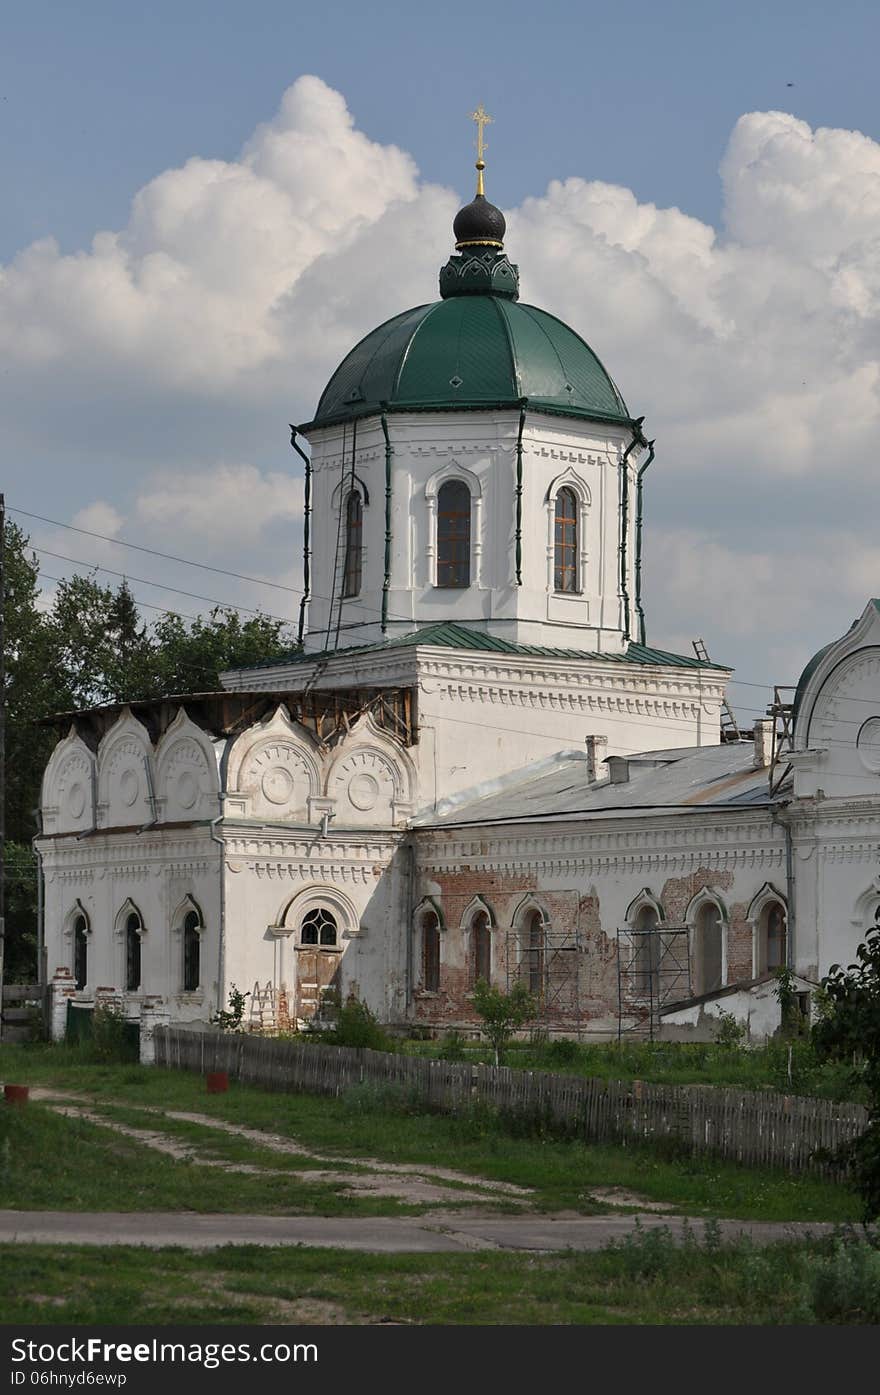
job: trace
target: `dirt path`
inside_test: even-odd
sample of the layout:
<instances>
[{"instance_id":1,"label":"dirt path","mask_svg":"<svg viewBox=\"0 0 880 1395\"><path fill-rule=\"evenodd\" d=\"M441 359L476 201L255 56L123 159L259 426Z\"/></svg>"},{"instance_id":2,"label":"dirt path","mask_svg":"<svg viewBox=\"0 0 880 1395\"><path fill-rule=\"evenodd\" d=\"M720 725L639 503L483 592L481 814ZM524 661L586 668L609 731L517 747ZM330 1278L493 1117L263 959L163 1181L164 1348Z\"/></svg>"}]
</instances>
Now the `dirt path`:
<instances>
[{"instance_id":1,"label":"dirt path","mask_svg":"<svg viewBox=\"0 0 880 1395\"><path fill-rule=\"evenodd\" d=\"M189 1123L240 1138L267 1151L335 1165L327 1169L308 1169L308 1180L325 1182L351 1194L395 1199L410 1205L465 1203L484 1205L500 1198L523 1206L532 1194L528 1189L467 1174L450 1169L386 1163L376 1159L319 1154L290 1138L231 1123L210 1115L125 1104L125 1108L155 1117ZM290 1177L290 1172L254 1163L241 1163L210 1156L210 1141L201 1146L152 1128L129 1125L108 1117L90 1107L83 1096L34 1087L32 1097L63 1117L83 1119L179 1161L220 1168L230 1173Z\"/></svg>"}]
</instances>

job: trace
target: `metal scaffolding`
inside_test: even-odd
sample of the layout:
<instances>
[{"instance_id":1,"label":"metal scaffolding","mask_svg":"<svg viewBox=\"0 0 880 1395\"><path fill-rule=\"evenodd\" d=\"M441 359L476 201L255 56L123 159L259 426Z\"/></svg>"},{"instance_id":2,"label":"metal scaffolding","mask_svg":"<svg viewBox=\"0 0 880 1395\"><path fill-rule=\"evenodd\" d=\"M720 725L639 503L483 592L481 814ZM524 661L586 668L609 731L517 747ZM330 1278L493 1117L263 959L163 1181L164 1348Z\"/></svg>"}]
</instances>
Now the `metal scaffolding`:
<instances>
[{"instance_id":1,"label":"metal scaffolding","mask_svg":"<svg viewBox=\"0 0 880 1395\"><path fill-rule=\"evenodd\" d=\"M535 1030L549 1032L551 1026L567 1029L582 1038L582 1019L580 979L582 959L579 925L557 926L548 922L541 924L538 942L532 942L530 932L511 928L506 937L507 992L517 983L523 983L533 994L538 1004L538 1010L533 1020Z\"/></svg>"},{"instance_id":2,"label":"metal scaffolding","mask_svg":"<svg viewBox=\"0 0 880 1395\"><path fill-rule=\"evenodd\" d=\"M660 1025L660 1015L664 1008L691 996L690 934L688 926L663 924L644 929L624 928L617 931L618 1001L618 1041L626 1031L645 1032L652 1041ZM624 1029L624 1018L633 1016L637 1019L631 1027Z\"/></svg>"}]
</instances>

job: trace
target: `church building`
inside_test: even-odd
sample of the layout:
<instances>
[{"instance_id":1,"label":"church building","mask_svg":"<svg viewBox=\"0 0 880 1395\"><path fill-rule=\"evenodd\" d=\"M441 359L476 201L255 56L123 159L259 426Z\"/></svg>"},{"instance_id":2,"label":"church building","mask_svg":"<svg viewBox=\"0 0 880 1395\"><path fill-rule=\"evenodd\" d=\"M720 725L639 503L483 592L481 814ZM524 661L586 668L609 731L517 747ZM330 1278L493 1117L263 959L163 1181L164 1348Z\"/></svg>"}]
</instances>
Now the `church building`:
<instances>
[{"instance_id":1,"label":"church building","mask_svg":"<svg viewBox=\"0 0 880 1395\"><path fill-rule=\"evenodd\" d=\"M759 1037L778 1024L774 971L789 966L803 998L833 961L847 961L880 911L880 602L872 601L847 635L822 649L805 669L793 703L756 725L753 739L721 739L728 667L647 645L642 566L643 481L655 450L598 356L573 327L519 299L519 271L505 251L505 217L485 198L480 158L477 195L454 219L455 250L440 272L440 299L397 313L353 347L328 382L311 421L291 431L305 470L304 581L299 647L284 660L224 674L222 691L94 708L65 717L44 778L39 853L45 890L43 931L56 1037L64 1034L68 1008L114 999L148 1041L156 1022L207 1024L235 987L249 994L245 1023L271 1031L326 1019L337 996L357 995L387 1024L435 1033L478 1026L470 995L476 980L530 986L539 1026L565 1035L706 1032L719 1011L733 1012Z\"/></svg>"}]
</instances>

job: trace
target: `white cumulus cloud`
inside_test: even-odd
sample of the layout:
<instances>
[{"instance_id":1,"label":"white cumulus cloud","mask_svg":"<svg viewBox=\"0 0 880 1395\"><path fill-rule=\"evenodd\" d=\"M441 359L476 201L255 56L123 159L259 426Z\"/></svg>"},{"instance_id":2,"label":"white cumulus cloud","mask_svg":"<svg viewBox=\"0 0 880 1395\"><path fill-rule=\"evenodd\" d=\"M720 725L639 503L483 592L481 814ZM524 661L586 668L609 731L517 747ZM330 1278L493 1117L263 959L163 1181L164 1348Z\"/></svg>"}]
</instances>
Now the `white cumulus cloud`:
<instances>
[{"instance_id":1,"label":"white cumulus cloud","mask_svg":"<svg viewBox=\"0 0 880 1395\"><path fill-rule=\"evenodd\" d=\"M642 203L627 189L573 174L508 212L508 251L521 267L523 297L565 318L592 344L659 446L647 484L645 597L652 640L668 644L700 631L718 656L780 681L856 614L873 583L880 353L880 144L857 132L812 128L785 112L742 115L720 162L725 223L717 230L679 210ZM0 406L13 427L19 474L8 483L23 507L36 507L33 479L75 478L78 494L67 515L99 521L92 529L213 560L222 553L236 571L292 578L302 498L284 442L284 423L310 417L324 381L357 337L401 309L436 297L436 272L450 250L456 195L421 181L411 155L359 132L341 94L310 75L294 83L232 161L193 158L137 191L126 227L97 232L89 249L67 255L49 238L24 249L0 274ZM95 544L78 554L99 561L110 555Z\"/></svg>"}]
</instances>

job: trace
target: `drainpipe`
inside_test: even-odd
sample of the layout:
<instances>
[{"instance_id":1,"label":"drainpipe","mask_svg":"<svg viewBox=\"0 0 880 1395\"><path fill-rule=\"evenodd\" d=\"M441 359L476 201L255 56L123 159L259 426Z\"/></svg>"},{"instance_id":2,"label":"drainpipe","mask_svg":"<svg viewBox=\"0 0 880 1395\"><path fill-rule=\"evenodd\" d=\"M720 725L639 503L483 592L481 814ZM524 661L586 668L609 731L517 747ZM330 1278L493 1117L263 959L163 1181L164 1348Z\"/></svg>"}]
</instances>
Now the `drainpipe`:
<instances>
[{"instance_id":1,"label":"drainpipe","mask_svg":"<svg viewBox=\"0 0 880 1395\"><path fill-rule=\"evenodd\" d=\"M643 512L643 476L655 458L654 441L648 441L648 457L637 472L636 523L635 554L635 608L638 619L638 642L644 646L646 637L644 612L641 601L642 532Z\"/></svg>"},{"instance_id":2,"label":"drainpipe","mask_svg":"<svg viewBox=\"0 0 880 1395\"><path fill-rule=\"evenodd\" d=\"M786 967L794 973L795 958L796 896L793 850L793 835L790 820L783 816L783 811L788 809L788 805L784 805L777 814L776 808L771 808L771 822L782 827L785 837L786 849L785 853L787 910L786 925Z\"/></svg>"},{"instance_id":3,"label":"drainpipe","mask_svg":"<svg viewBox=\"0 0 880 1395\"><path fill-rule=\"evenodd\" d=\"M620 542L619 546L620 566L620 592L623 610L623 628L624 638L628 640L630 636L629 594L627 580L627 555L628 509L629 494L627 466L629 456L636 446L644 444L644 438L641 431L641 427L644 417L636 419L633 425L633 438L622 457L619 470L620 523Z\"/></svg>"},{"instance_id":4,"label":"drainpipe","mask_svg":"<svg viewBox=\"0 0 880 1395\"><path fill-rule=\"evenodd\" d=\"M145 772L152 818L137 829L138 835L156 826L158 822L158 815L154 785L149 761L149 757L145 755L144 760Z\"/></svg>"},{"instance_id":5,"label":"drainpipe","mask_svg":"<svg viewBox=\"0 0 880 1395\"><path fill-rule=\"evenodd\" d=\"M37 843L42 834L42 819L40 810L34 810L39 831L31 838L31 846L36 859L37 875L37 980L40 987L45 987L47 980L45 959L44 894L43 859Z\"/></svg>"},{"instance_id":6,"label":"drainpipe","mask_svg":"<svg viewBox=\"0 0 880 1395\"><path fill-rule=\"evenodd\" d=\"M521 399L519 424L516 448L515 526L515 578L517 587L522 585L522 444L527 405L528 399Z\"/></svg>"},{"instance_id":7,"label":"drainpipe","mask_svg":"<svg viewBox=\"0 0 880 1395\"><path fill-rule=\"evenodd\" d=\"M290 423L291 445L304 462L305 471L304 520L303 549L303 593L300 604L298 627L298 644L302 645L305 627L306 608L310 597L310 524L311 502L311 482L312 468L310 459L297 443L297 428Z\"/></svg>"},{"instance_id":8,"label":"drainpipe","mask_svg":"<svg viewBox=\"0 0 880 1395\"><path fill-rule=\"evenodd\" d=\"M381 424L385 442L385 529L384 572L381 614L381 631L384 636L387 630L388 598L390 587L392 532L391 524L392 486L392 457L393 453L388 430L386 404L382 404Z\"/></svg>"},{"instance_id":9,"label":"drainpipe","mask_svg":"<svg viewBox=\"0 0 880 1395\"><path fill-rule=\"evenodd\" d=\"M217 1001L217 1011L221 1012L225 1009L224 991L226 899L225 876L225 840L216 831L224 816L222 809L223 794L220 793L221 811L219 815L210 821L209 830L212 841L220 847L220 905L219 928Z\"/></svg>"}]
</instances>

